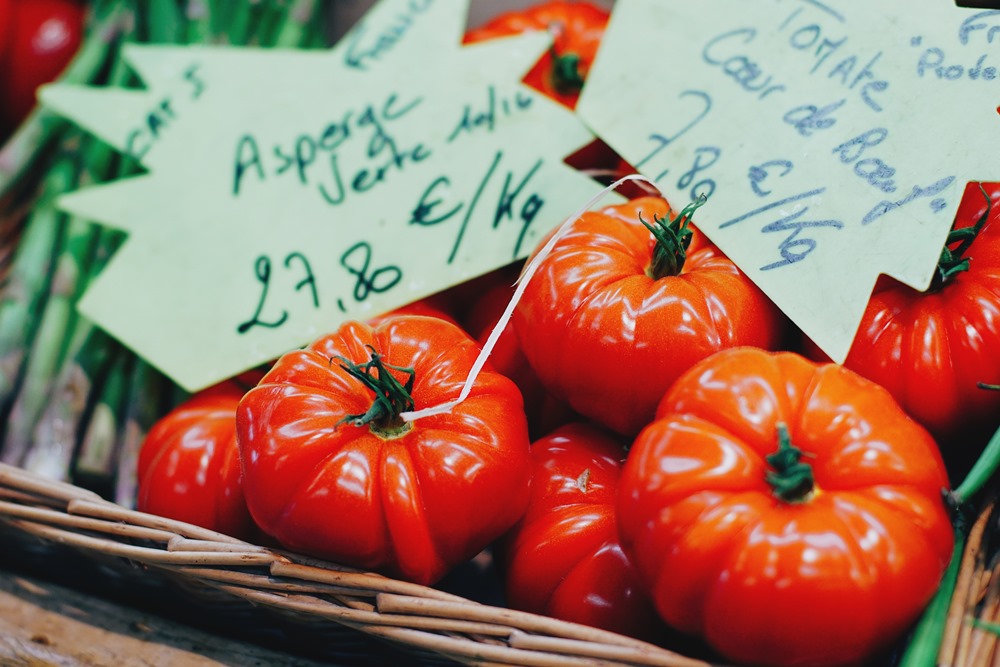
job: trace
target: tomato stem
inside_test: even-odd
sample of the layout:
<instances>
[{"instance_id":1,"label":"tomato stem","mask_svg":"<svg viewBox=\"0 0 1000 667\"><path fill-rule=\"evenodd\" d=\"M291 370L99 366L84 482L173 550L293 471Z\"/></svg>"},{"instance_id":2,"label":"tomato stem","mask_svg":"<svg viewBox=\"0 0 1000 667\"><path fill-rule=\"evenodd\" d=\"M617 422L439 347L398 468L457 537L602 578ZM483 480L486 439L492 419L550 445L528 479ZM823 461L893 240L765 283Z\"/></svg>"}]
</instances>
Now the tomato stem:
<instances>
[{"instance_id":1,"label":"tomato stem","mask_svg":"<svg viewBox=\"0 0 1000 667\"><path fill-rule=\"evenodd\" d=\"M952 229L949 233L938 263L937 271L932 282L931 290L939 289L949 282L954 276L969 269L972 260L964 256L982 229L989 217L992 206L992 200L981 183L979 185L980 190L986 201L986 209L973 226L956 229ZM954 248L950 247L957 243L960 244Z\"/></svg>"},{"instance_id":2,"label":"tomato stem","mask_svg":"<svg viewBox=\"0 0 1000 667\"><path fill-rule=\"evenodd\" d=\"M666 277L679 275L682 271L693 233L689 225L694 212L708 200L703 194L699 199L687 205L676 218L668 222L656 215L652 224L648 223L639 216L639 220L652 234L656 240L652 261L648 271L650 276L655 280Z\"/></svg>"},{"instance_id":3,"label":"tomato stem","mask_svg":"<svg viewBox=\"0 0 1000 667\"><path fill-rule=\"evenodd\" d=\"M1000 429L998 429L991 438L984 449L967 474L962 482L950 495L953 502L959 505L966 503L982 489L992 478L994 474L1000 466Z\"/></svg>"},{"instance_id":4,"label":"tomato stem","mask_svg":"<svg viewBox=\"0 0 1000 667\"><path fill-rule=\"evenodd\" d=\"M360 414L348 414L336 423L339 424L346 422L358 427L369 426L375 433L387 436L393 436L409 430L410 424L401 419L400 414L414 409L415 405L411 394L415 379L415 369L389 365L382 360L381 355L369 344L370 360L362 365L340 356L330 359L340 362L338 365L353 377L359 380L375 394L375 400L367 412ZM409 375L404 385L390 371L393 370Z\"/></svg>"},{"instance_id":5,"label":"tomato stem","mask_svg":"<svg viewBox=\"0 0 1000 667\"><path fill-rule=\"evenodd\" d=\"M933 667L938 664L937 659L943 637L951 602L956 586L966 539L964 530L956 526L955 539L952 557L936 593L929 603L914 630L905 650L898 663L898 667Z\"/></svg>"},{"instance_id":6,"label":"tomato stem","mask_svg":"<svg viewBox=\"0 0 1000 667\"><path fill-rule=\"evenodd\" d=\"M574 53L557 54L553 49L553 59L552 82L556 91L562 94L571 94L581 91L585 80L579 70L581 60L578 54Z\"/></svg>"},{"instance_id":7,"label":"tomato stem","mask_svg":"<svg viewBox=\"0 0 1000 667\"><path fill-rule=\"evenodd\" d=\"M781 500L788 503L799 503L807 501L811 496L814 489L815 483L812 467L801 460L807 454L792 444L787 427L784 423L779 422L776 426L778 437L778 451L765 457L772 470L767 473L766 480L772 487L774 495Z\"/></svg>"}]
</instances>

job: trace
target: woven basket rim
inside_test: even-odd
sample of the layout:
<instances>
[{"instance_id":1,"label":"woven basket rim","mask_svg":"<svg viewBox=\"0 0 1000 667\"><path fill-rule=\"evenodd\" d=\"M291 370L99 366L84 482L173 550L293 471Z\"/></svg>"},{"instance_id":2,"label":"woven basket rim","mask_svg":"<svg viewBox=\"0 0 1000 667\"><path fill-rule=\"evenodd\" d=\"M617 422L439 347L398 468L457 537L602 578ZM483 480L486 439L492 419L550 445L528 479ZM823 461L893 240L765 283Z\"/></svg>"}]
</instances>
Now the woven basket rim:
<instances>
[{"instance_id":1,"label":"woven basket rim","mask_svg":"<svg viewBox=\"0 0 1000 667\"><path fill-rule=\"evenodd\" d=\"M143 566L143 574L170 574L190 584L214 590L302 618L331 621L408 648L437 654L459 663L474 665L515 665L548 667L593 666L711 667L709 663L651 644L615 633L557 619L476 602L454 594L282 550L257 545L187 523L129 509L73 484L50 480L9 464L0 463L0 521L23 533L99 556L116 557Z\"/></svg>"}]
</instances>

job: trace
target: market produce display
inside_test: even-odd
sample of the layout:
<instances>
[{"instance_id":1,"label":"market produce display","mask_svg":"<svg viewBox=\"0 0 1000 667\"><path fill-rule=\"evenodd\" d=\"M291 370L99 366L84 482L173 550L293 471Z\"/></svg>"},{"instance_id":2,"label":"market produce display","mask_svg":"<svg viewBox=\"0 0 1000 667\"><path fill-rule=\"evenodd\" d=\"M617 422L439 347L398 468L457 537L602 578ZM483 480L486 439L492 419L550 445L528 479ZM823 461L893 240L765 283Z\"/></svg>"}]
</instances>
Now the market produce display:
<instances>
[{"instance_id":1,"label":"market produce display","mask_svg":"<svg viewBox=\"0 0 1000 667\"><path fill-rule=\"evenodd\" d=\"M546 621L584 625L615 646L614 633L644 640L627 659L593 653L580 664L924 667L960 656L984 666L1000 653L1000 571L995 566L994 474L1000 460L1000 330L1000 184L969 183L932 288L922 293L882 277L845 364L831 363L700 229L715 228L711 197L679 202L623 188L624 203L601 204L553 229L524 260L363 322L350 320L253 371L190 395L74 310L76 304L122 243L123 234L58 210L58 194L137 172L135 162L33 105L34 91L46 79L134 87L120 50L128 43L205 43L309 48L324 45L324 4L305 0L252 3L0 0L0 93L0 135L11 132L0 158L0 461L48 478L76 484L154 517L142 530L159 537L179 522L192 525L178 550L208 548L212 531L247 563L215 554L205 564L254 603L299 604L299 614L313 613L308 596L327 595L353 614L346 624L419 647L431 623L393 598L436 586L475 561L503 593L496 617L448 617L449 592L420 603L441 603L445 642L512 643L537 664L567 664L570 649L545 641ZM546 0L469 29L466 44L536 30L551 31L553 47L524 78L526 84L573 110L610 14L591 3ZM14 525L58 505L50 500L24 511L8 507L39 494L0 486L0 520ZM627 164L598 140L569 162L585 171ZM48 34L49 55L20 70L13 51L36 47L38 34ZM295 567L304 562L329 565L329 579L296 580ZM503 632L504 613L544 616L513 632ZM352 599L342 578L356 577L376 601ZM449 644L470 665L502 658Z\"/></svg>"}]
</instances>

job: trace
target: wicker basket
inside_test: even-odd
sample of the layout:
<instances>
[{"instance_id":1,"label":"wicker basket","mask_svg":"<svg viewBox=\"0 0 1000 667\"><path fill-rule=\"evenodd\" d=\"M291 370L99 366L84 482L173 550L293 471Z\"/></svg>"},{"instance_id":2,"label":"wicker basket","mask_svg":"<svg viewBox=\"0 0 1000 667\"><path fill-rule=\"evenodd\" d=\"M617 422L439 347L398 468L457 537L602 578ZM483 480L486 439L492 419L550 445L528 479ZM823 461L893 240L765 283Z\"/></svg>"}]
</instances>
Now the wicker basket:
<instances>
[{"instance_id":1,"label":"wicker basket","mask_svg":"<svg viewBox=\"0 0 1000 667\"><path fill-rule=\"evenodd\" d=\"M83 488L42 479L19 468L0 464L0 520L20 533L71 548L134 575L180 581L190 592L217 600L241 600L272 609L299 622L335 628L348 628L405 648L421 664L439 664L607 667L612 666L708 667L708 663L620 635L554 619L478 603L450 593L318 561L308 557L257 546L192 525L123 508Z\"/></svg>"}]
</instances>

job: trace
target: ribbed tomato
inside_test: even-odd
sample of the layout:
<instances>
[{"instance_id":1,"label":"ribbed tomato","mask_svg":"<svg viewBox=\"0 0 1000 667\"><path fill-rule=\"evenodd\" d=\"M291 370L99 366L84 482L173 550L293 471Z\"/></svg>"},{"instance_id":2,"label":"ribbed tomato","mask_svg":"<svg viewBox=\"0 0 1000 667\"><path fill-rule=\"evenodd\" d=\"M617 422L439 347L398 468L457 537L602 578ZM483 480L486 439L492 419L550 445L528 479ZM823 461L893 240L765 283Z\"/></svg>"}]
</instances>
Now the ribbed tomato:
<instances>
[{"instance_id":1,"label":"ribbed tomato","mask_svg":"<svg viewBox=\"0 0 1000 667\"><path fill-rule=\"evenodd\" d=\"M782 343L785 321L774 304L726 257L689 223L695 204L675 215L663 199L647 197L583 214L556 243L529 281L512 319L524 353L545 387L579 413L621 433L634 435L652 419L658 401L673 381L696 362L720 350L747 344L772 349Z\"/></svg>"},{"instance_id":2,"label":"ribbed tomato","mask_svg":"<svg viewBox=\"0 0 1000 667\"><path fill-rule=\"evenodd\" d=\"M953 531L942 494L949 484L942 460L932 436L902 411L887 391L839 365L815 363L797 355L746 348L723 351L696 365L673 385L658 407L657 418L635 439L621 478L617 509L622 545L634 561L664 620L681 631L700 635L728 659L742 664L804 666L860 664L902 636L933 594L952 553Z\"/></svg>"},{"instance_id":3,"label":"ribbed tomato","mask_svg":"<svg viewBox=\"0 0 1000 667\"><path fill-rule=\"evenodd\" d=\"M472 557L518 521L528 500L529 444L521 396L514 383L487 366L478 376L468 397L450 412L404 422L401 413L436 406L457 399L481 348L457 326L438 318L399 315L374 326L351 321L306 348L285 354L238 406L237 429L249 509L259 525L282 544L294 550L424 584L434 583L453 566Z\"/></svg>"}]
</instances>

